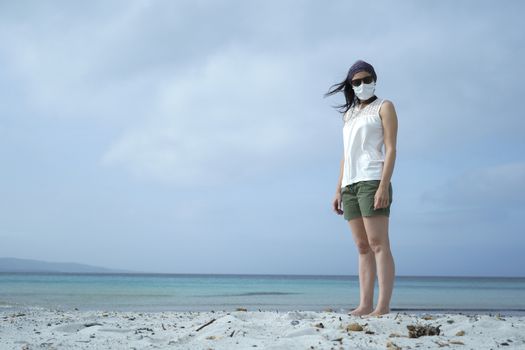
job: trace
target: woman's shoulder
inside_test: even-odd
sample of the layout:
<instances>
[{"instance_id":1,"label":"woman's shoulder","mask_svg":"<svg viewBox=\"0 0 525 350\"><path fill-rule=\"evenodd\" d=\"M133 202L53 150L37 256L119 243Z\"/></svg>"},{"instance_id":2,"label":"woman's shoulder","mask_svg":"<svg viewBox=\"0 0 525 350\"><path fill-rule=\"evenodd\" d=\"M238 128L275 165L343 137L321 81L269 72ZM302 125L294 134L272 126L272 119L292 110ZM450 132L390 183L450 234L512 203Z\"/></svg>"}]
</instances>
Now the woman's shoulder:
<instances>
[{"instance_id":1,"label":"woman's shoulder","mask_svg":"<svg viewBox=\"0 0 525 350\"><path fill-rule=\"evenodd\" d=\"M388 99L381 99L379 110L379 112L385 108L389 109L393 109L394 107L394 105L392 101Z\"/></svg>"},{"instance_id":2,"label":"woman's shoulder","mask_svg":"<svg viewBox=\"0 0 525 350\"><path fill-rule=\"evenodd\" d=\"M393 105L393 102L391 100L383 98L378 98L379 102L380 100L381 105L385 104L389 104Z\"/></svg>"},{"instance_id":3,"label":"woman's shoulder","mask_svg":"<svg viewBox=\"0 0 525 350\"><path fill-rule=\"evenodd\" d=\"M385 99L384 99L381 104L378 111L379 116L383 121L385 117L390 119L392 116L396 119L396 113L394 105L392 101Z\"/></svg>"}]
</instances>

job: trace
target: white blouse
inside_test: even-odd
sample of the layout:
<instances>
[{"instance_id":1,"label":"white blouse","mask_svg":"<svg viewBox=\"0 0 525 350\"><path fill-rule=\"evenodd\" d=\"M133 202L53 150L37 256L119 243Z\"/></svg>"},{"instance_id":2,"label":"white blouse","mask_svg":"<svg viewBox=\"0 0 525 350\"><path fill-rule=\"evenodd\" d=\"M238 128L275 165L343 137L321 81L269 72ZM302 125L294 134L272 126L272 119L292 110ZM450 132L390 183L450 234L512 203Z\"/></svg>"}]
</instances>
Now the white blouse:
<instances>
[{"instance_id":1,"label":"white blouse","mask_svg":"<svg viewBox=\"0 0 525 350\"><path fill-rule=\"evenodd\" d=\"M344 154L344 169L341 187L361 181L370 180L381 180L385 156L382 149L384 144L382 121L378 111L385 100L378 98L359 110L355 103L344 115L343 118L344 123L343 130Z\"/></svg>"}]
</instances>

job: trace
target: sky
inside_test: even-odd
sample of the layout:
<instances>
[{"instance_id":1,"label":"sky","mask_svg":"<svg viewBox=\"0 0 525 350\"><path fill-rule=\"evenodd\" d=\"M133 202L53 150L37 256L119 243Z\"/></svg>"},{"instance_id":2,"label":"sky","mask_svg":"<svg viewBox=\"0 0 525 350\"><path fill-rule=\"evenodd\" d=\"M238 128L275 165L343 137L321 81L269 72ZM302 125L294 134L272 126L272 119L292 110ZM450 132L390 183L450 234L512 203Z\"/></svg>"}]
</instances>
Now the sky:
<instances>
[{"instance_id":1,"label":"sky","mask_svg":"<svg viewBox=\"0 0 525 350\"><path fill-rule=\"evenodd\" d=\"M522 104L524 94L525 30L522 18L525 8L522 1L172 1L0 1L0 256L77 263L148 272L187 273L357 275L358 253L347 221L332 211L343 147L341 115L333 107L343 101L342 95L323 98L330 86L343 80L349 67L359 58L373 64L378 77L375 95L393 102L398 118L397 152L393 176L389 237L397 275L462 276L525 276L525 226L525 115Z\"/></svg>"}]
</instances>

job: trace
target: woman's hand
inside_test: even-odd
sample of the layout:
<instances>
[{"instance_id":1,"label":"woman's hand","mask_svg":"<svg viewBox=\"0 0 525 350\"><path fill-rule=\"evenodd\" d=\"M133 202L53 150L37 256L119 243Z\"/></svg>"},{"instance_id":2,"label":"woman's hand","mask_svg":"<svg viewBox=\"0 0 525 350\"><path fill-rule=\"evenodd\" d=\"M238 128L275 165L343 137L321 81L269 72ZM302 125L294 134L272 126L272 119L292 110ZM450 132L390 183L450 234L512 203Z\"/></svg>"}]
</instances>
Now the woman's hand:
<instances>
[{"instance_id":1,"label":"woman's hand","mask_svg":"<svg viewBox=\"0 0 525 350\"><path fill-rule=\"evenodd\" d=\"M343 211L341 208L341 192L339 191L337 191L334 199L332 205L333 211L338 215L343 215Z\"/></svg>"},{"instance_id":2,"label":"woman's hand","mask_svg":"<svg viewBox=\"0 0 525 350\"><path fill-rule=\"evenodd\" d=\"M374 196L374 209L376 210L378 209L387 207L389 203L389 194L388 187L384 187L380 185Z\"/></svg>"}]
</instances>

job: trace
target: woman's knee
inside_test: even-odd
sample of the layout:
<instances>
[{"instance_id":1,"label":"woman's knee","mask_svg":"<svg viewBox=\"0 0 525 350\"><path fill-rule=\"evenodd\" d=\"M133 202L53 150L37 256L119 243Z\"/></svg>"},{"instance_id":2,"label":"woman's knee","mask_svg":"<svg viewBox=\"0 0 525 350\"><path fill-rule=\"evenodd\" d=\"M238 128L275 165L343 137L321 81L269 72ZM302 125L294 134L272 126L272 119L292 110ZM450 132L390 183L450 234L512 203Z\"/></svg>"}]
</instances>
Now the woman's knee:
<instances>
[{"instance_id":1,"label":"woman's knee","mask_svg":"<svg viewBox=\"0 0 525 350\"><path fill-rule=\"evenodd\" d=\"M364 240L361 240L356 243L356 244L359 254L368 254L371 250L371 246L369 245L368 241Z\"/></svg>"},{"instance_id":2,"label":"woman's knee","mask_svg":"<svg viewBox=\"0 0 525 350\"><path fill-rule=\"evenodd\" d=\"M378 253L382 251L385 251L390 249L389 245L389 241L386 239L380 239L370 238L368 242L368 244L370 248L374 253Z\"/></svg>"}]
</instances>

